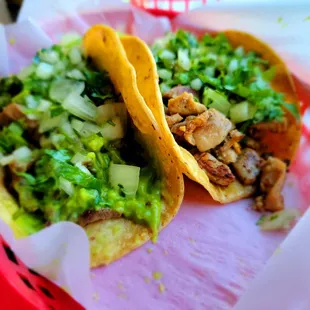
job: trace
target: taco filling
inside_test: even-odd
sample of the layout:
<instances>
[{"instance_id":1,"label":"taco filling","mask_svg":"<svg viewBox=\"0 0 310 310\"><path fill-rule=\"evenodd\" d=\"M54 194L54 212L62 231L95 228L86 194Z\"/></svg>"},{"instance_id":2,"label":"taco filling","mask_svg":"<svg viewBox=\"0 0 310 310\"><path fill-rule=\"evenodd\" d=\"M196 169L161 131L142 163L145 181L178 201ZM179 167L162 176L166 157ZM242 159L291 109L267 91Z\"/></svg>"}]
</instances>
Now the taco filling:
<instances>
[{"instance_id":1,"label":"taco filling","mask_svg":"<svg viewBox=\"0 0 310 310\"><path fill-rule=\"evenodd\" d=\"M0 162L5 186L18 202L19 209L14 215L14 219L20 225L25 225L28 232L33 232L53 223L61 221L72 221L84 226L99 220L105 220L123 217L150 228L155 236L160 226L162 202L161 197L161 182L156 170L146 159L146 155L143 149L135 139L133 128L121 95L115 89L107 73L96 69L90 60L83 56L81 50L81 38L69 35L63 38L60 44L39 51L35 56L31 65L18 74L0 80Z\"/></svg>"},{"instance_id":2,"label":"taco filling","mask_svg":"<svg viewBox=\"0 0 310 310\"><path fill-rule=\"evenodd\" d=\"M254 52L247 52L240 46L234 49L224 34L219 34L213 37L206 33L199 41L190 33L180 30L156 41L152 47L152 51L157 65L160 87L164 105L166 121L177 143L192 154L200 167L207 175L211 183L222 188L227 187L236 180L245 186L254 186L257 195L254 208L260 211L277 211L283 209L283 198L281 191L285 180L287 167L289 158L278 158L266 152L266 148L260 137L270 132L278 134L285 133L288 126L286 111L298 119L298 111L293 104L286 103L284 95L274 90L271 85L276 69Z\"/></svg>"}]
</instances>

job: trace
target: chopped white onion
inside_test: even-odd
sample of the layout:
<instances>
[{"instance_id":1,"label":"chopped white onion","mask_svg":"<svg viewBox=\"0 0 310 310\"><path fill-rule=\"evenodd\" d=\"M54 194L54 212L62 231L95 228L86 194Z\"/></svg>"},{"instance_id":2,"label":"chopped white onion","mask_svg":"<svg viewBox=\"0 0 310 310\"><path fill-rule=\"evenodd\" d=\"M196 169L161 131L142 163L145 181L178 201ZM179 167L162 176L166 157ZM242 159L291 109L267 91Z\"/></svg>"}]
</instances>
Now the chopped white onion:
<instances>
[{"instance_id":1,"label":"chopped white onion","mask_svg":"<svg viewBox=\"0 0 310 310\"><path fill-rule=\"evenodd\" d=\"M188 54L188 50L186 49L179 49L178 52L178 65L183 69L186 71L190 70L191 66L191 63Z\"/></svg>"},{"instance_id":2,"label":"chopped white onion","mask_svg":"<svg viewBox=\"0 0 310 310\"><path fill-rule=\"evenodd\" d=\"M75 65L80 63L81 61L82 63L82 56L80 48L76 46L76 47L71 48L69 52L69 58L71 62L71 63Z\"/></svg>"},{"instance_id":3,"label":"chopped white onion","mask_svg":"<svg viewBox=\"0 0 310 310\"><path fill-rule=\"evenodd\" d=\"M67 98L69 94L74 93L78 95L79 95L84 91L85 87L85 83L81 81L75 81L68 79L60 79L53 82L50 87L49 93L49 97L53 100L59 103L63 103L63 101Z\"/></svg>"},{"instance_id":4,"label":"chopped white onion","mask_svg":"<svg viewBox=\"0 0 310 310\"><path fill-rule=\"evenodd\" d=\"M238 60L235 58L233 58L230 62L228 67L228 71L230 74L234 72L234 71L238 69Z\"/></svg>"},{"instance_id":5,"label":"chopped white onion","mask_svg":"<svg viewBox=\"0 0 310 310\"><path fill-rule=\"evenodd\" d=\"M79 80L84 80L86 79L84 75L81 71L77 69L74 69L72 70L68 72L67 72L66 76L72 79Z\"/></svg>"},{"instance_id":6,"label":"chopped white onion","mask_svg":"<svg viewBox=\"0 0 310 310\"><path fill-rule=\"evenodd\" d=\"M86 156L80 153L77 153L72 157L71 162L74 164L78 164L78 163L82 164L90 161L90 159Z\"/></svg>"},{"instance_id":7,"label":"chopped white onion","mask_svg":"<svg viewBox=\"0 0 310 310\"><path fill-rule=\"evenodd\" d=\"M125 130L123 125L119 117L118 117L111 119L111 123L106 123L102 128L100 132L101 132L102 136L108 140L115 140L123 138L125 135Z\"/></svg>"},{"instance_id":8,"label":"chopped white onion","mask_svg":"<svg viewBox=\"0 0 310 310\"><path fill-rule=\"evenodd\" d=\"M62 105L63 105L64 110L65 109L73 115L78 117L84 120L92 121L95 122L97 118L97 108L93 103L74 92L73 92L67 96Z\"/></svg>"},{"instance_id":9,"label":"chopped white onion","mask_svg":"<svg viewBox=\"0 0 310 310\"><path fill-rule=\"evenodd\" d=\"M0 160L0 164L1 166L5 166L12 162L12 160L13 162L15 158L13 154L7 156L3 156Z\"/></svg>"},{"instance_id":10,"label":"chopped white onion","mask_svg":"<svg viewBox=\"0 0 310 310\"><path fill-rule=\"evenodd\" d=\"M70 196L74 193L74 188L73 184L69 181L62 177L60 177L59 180L59 187Z\"/></svg>"},{"instance_id":11,"label":"chopped white onion","mask_svg":"<svg viewBox=\"0 0 310 310\"><path fill-rule=\"evenodd\" d=\"M40 62L36 69L36 73L37 77L38 77L44 80L50 79L53 75L54 71L54 67L50 64L44 62Z\"/></svg>"},{"instance_id":12,"label":"chopped white onion","mask_svg":"<svg viewBox=\"0 0 310 310\"><path fill-rule=\"evenodd\" d=\"M37 107L39 104L40 103L36 100L35 100L34 96L30 95L26 97L25 100L26 104L29 109L33 109L37 108Z\"/></svg>"},{"instance_id":13,"label":"chopped white onion","mask_svg":"<svg viewBox=\"0 0 310 310\"><path fill-rule=\"evenodd\" d=\"M69 121L67 121L62 124L61 128L66 135L71 138L73 138L73 139L77 137Z\"/></svg>"},{"instance_id":14,"label":"chopped white onion","mask_svg":"<svg viewBox=\"0 0 310 310\"><path fill-rule=\"evenodd\" d=\"M87 174L92 175L90 171L83 165L80 163L75 164L76 168L77 167L82 171Z\"/></svg>"},{"instance_id":15,"label":"chopped white onion","mask_svg":"<svg viewBox=\"0 0 310 310\"><path fill-rule=\"evenodd\" d=\"M23 80L29 76L35 71L35 67L34 65L30 65L30 66L25 67L17 74L19 75L17 75L20 80Z\"/></svg>"},{"instance_id":16,"label":"chopped white onion","mask_svg":"<svg viewBox=\"0 0 310 310\"><path fill-rule=\"evenodd\" d=\"M140 168L136 166L125 165L115 164L111 163L109 170L109 180L111 184L115 189L119 189L120 184L122 188L122 189L126 195L129 195L133 196L135 195L138 188L139 182Z\"/></svg>"},{"instance_id":17,"label":"chopped white onion","mask_svg":"<svg viewBox=\"0 0 310 310\"><path fill-rule=\"evenodd\" d=\"M56 51L52 50L48 50L40 53L40 59L44 62L51 64L54 64L58 62L59 60L59 55Z\"/></svg>"},{"instance_id":18,"label":"chopped white onion","mask_svg":"<svg viewBox=\"0 0 310 310\"><path fill-rule=\"evenodd\" d=\"M41 112L45 112L45 111L49 110L49 109L52 104L53 103L49 101L44 99L40 99L39 104L37 107L37 110Z\"/></svg>"},{"instance_id":19,"label":"chopped white onion","mask_svg":"<svg viewBox=\"0 0 310 310\"><path fill-rule=\"evenodd\" d=\"M48 113L46 113L40 123L39 129L39 133L43 133L52 129L60 127L67 121L68 115L67 113L63 113L55 117L49 118L46 116L50 114Z\"/></svg>"},{"instance_id":20,"label":"chopped white onion","mask_svg":"<svg viewBox=\"0 0 310 310\"><path fill-rule=\"evenodd\" d=\"M3 166L7 165L14 161L18 162L19 163L26 163L31 160L32 154L31 150L28 147L24 146L17 149L11 154L10 155L1 157L0 161L0 165Z\"/></svg>"},{"instance_id":21,"label":"chopped white onion","mask_svg":"<svg viewBox=\"0 0 310 310\"><path fill-rule=\"evenodd\" d=\"M290 209L285 209L281 211L276 212L269 215L265 215L259 220L258 224L262 230L277 230L286 229L290 228L291 224L295 220L302 215L301 214L299 210L294 208L288 208Z\"/></svg>"},{"instance_id":22,"label":"chopped white onion","mask_svg":"<svg viewBox=\"0 0 310 310\"><path fill-rule=\"evenodd\" d=\"M72 128L78 132L79 133L80 133L84 125L84 122L74 118L71 122L71 124Z\"/></svg>"},{"instance_id":23,"label":"chopped white onion","mask_svg":"<svg viewBox=\"0 0 310 310\"><path fill-rule=\"evenodd\" d=\"M115 117L120 117L120 118L125 125L127 117L127 112L126 105L123 103L105 103L105 104L98 107L98 112L97 123L99 124L103 124Z\"/></svg>"}]
</instances>

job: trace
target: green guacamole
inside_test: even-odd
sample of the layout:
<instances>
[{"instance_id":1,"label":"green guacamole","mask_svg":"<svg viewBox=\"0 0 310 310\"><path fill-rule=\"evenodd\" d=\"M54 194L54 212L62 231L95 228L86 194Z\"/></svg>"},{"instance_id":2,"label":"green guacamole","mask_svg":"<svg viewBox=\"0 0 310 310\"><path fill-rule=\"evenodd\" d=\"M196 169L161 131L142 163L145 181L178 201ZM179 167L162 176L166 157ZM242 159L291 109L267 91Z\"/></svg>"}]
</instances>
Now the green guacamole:
<instances>
[{"instance_id":1,"label":"green guacamole","mask_svg":"<svg viewBox=\"0 0 310 310\"><path fill-rule=\"evenodd\" d=\"M0 165L4 170L4 180L7 188L18 201L19 211L13 216L19 225L32 226L31 232L50 224L62 221L79 222L79 218L88 210L96 211L105 208L111 208L132 221L149 226L156 236L160 224L161 210L161 183L155 169L145 160L144 151L134 138L134 133L130 125L125 105L122 101L121 95L116 92L106 72L100 72L96 70L89 59L85 59L81 52L81 39L72 35L63 38L62 42L47 49L40 50L35 56L31 65L18 74L0 80Z\"/></svg>"}]
</instances>

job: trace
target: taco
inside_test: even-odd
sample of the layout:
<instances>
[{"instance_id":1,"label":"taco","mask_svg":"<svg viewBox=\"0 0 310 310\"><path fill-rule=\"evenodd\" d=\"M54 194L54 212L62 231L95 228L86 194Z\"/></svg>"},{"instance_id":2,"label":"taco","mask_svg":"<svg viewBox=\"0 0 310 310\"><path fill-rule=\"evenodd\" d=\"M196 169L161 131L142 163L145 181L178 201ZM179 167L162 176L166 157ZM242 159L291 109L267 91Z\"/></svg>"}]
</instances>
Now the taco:
<instances>
[{"instance_id":1,"label":"taco","mask_svg":"<svg viewBox=\"0 0 310 310\"><path fill-rule=\"evenodd\" d=\"M183 197L183 174L176 168L173 150L166 142L154 118L137 89L135 73L127 58L117 34L110 27L94 26L88 31L83 39L75 35L64 36L60 44L38 51L30 65L17 75L0 79L1 96L0 129L0 155L1 175L0 200L0 217L12 227L16 236L26 236L58 221L72 221L84 227L89 238L92 267L107 264L126 254L150 239L156 240L158 232L169 223L177 212Z\"/></svg>"},{"instance_id":2,"label":"taco","mask_svg":"<svg viewBox=\"0 0 310 310\"><path fill-rule=\"evenodd\" d=\"M202 185L216 201L227 203L256 194L254 209L261 211L277 211L283 209L283 199L281 192L285 179L287 167L293 158L299 143L301 132L301 126L299 114L299 104L291 77L284 63L270 47L249 34L236 31L229 31L214 35L206 34L198 40L193 34L179 29L176 33L170 33L155 42L151 49L137 37L122 35L121 40L126 52L128 59L135 68L139 90L165 134L165 138L177 151L180 164L185 175Z\"/></svg>"}]
</instances>

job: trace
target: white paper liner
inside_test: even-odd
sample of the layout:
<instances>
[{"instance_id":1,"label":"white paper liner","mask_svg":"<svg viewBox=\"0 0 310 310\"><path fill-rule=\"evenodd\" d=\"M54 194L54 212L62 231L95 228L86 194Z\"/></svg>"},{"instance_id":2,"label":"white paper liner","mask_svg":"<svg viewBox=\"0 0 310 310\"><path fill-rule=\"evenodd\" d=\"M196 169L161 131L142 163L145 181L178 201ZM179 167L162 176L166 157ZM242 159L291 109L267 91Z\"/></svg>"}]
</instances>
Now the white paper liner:
<instances>
[{"instance_id":1,"label":"white paper liner","mask_svg":"<svg viewBox=\"0 0 310 310\"><path fill-rule=\"evenodd\" d=\"M309 6L306 1L296 1L290 5L286 0L280 5L274 1L253 2L237 1L233 4L229 1L220 1L217 6L215 1L210 0L205 10L195 11L178 17L174 22L174 26L189 25L214 30L233 28L248 31L258 36L273 46L281 55L295 74L306 82L310 83L310 59L309 55L310 47L310 23L306 20L310 13ZM62 286L66 287L77 300L90 309L89 301L91 288L88 270L89 263L87 238L83 230L79 226L68 223L57 224L31 237L22 240L14 241L8 227L1 223L0 231L23 261L30 267L53 279ZM280 248L280 254L274 255L252 286L244 295L236 307L237 310L274 310L309 309L309 303L310 271L308 262L310 261L309 240L310 215L308 213L294 229ZM119 1L88 1L80 0L54 1L26 0L19 17L19 21L25 21L29 16L37 22L26 21L16 26L0 27L0 74L6 74L17 71L29 62L29 57L35 53L38 48L50 45L51 40L38 25L54 18L62 18L74 12L84 13L89 12L96 12L100 10L111 11L115 9L126 11L130 10L129 6L123 4ZM149 42L156 36L162 35L166 31L172 28L169 22L166 18L157 19L135 9L133 32ZM90 24L74 15L72 23L77 31L84 32ZM16 41L13 48L2 43L12 38ZM117 26L118 30L124 31L120 20ZM14 53L15 63L7 61ZM107 22L102 16L98 21L102 23ZM53 249L45 246L53 243ZM60 264L55 265L55 258ZM297 285L303 285L300 289Z\"/></svg>"}]
</instances>

